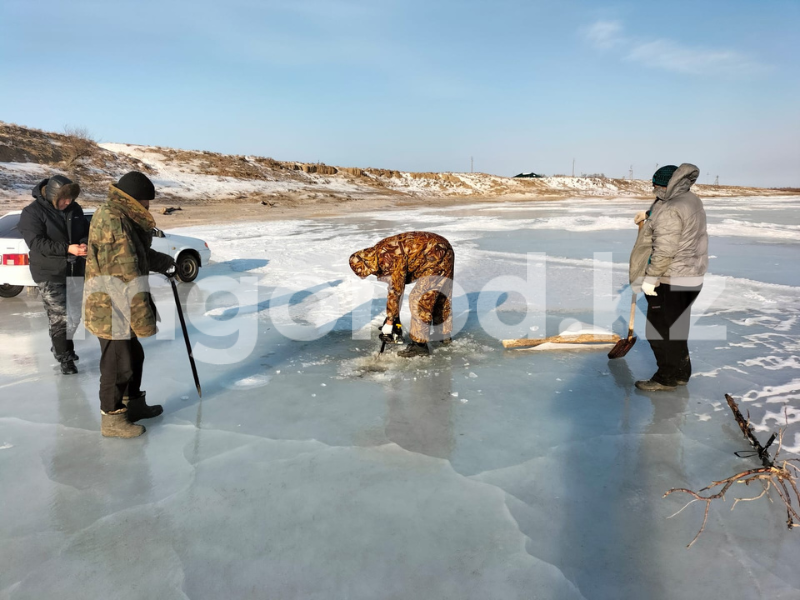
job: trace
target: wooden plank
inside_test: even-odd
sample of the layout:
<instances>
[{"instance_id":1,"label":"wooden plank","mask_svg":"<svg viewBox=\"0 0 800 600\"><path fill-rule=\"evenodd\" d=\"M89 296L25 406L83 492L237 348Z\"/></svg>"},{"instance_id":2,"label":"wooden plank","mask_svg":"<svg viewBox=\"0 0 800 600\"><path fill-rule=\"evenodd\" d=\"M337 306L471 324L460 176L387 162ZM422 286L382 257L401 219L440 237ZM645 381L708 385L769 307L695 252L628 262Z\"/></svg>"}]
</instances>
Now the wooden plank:
<instances>
[{"instance_id":1,"label":"wooden plank","mask_svg":"<svg viewBox=\"0 0 800 600\"><path fill-rule=\"evenodd\" d=\"M620 340L620 336L613 334L582 334L578 335L561 335L535 339L516 339L502 340L502 343L505 348L528 348L538 346L545 343L585 344L592 343L615 343Z\"/></svg>"}]
</instances>

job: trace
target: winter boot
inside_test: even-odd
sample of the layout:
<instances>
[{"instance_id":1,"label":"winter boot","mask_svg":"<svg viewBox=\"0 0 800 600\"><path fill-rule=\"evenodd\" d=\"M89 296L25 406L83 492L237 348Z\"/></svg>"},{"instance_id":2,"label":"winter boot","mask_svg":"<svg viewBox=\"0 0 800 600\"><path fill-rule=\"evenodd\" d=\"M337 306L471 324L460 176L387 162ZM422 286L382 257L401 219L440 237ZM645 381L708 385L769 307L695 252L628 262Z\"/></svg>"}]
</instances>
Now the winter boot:
<instances>
[{"instance_id":1,"label":"winter boot","mask_svg":"<svg viewBox=\"0 0 800 600\"><path fill-rule=\"evenodd\" d=\"M130 438L142 435L146 430L144 426L135 424L128 419L127 408L124 408L108 413L101 411L101 432L104 437L111 437Z\"/></svg>"},{"instance_id":2,"label":"winter boot","mask_svg":"<svg viewBox=\"0 0 800 600\"><path fill-rule=\"evenodd\" d=\"M419 343L412 340L404 350L397 352L397 355L406 358L411 358L419 356L428 356L430 352L426 343Z\"/></svg>"},{"instance_id":3,"label":"winter boot","mask_svg":"<svg viewBox=\"0 0 800 600\"><path fill-rule=\"evenodd\" d=\"M154 405L150 406L146 404L146 392L141 392L139 396L132 398L124 396L122 401L128 410L128 419L131 423L143 419L152 418L162 414L163 410L162 405Z\"/></svg>"},{"instance_id":4,"label":"winter boot","mask_svg":"<svg viewBox=\"0 0 800 600\"><path fill-rule=\"evenodd\" d=\"M72 339L67 339L67 351L66 353L70 359L77 362L79 358L74 349L74 343Z\"/></svg>"},{"instance_id":5,"label":"winter boot","mask_svg":"<svg viewBox=\"0 0 800 600\"><path fill-rule=\"evenodd\" d=\"M635 387L641 390L646 391L672 391L676 389L676 385L665 385L651 379L649 380L640 380L635 382Z\"/></svg>"},{"instance_id":6,"label":"winter boot","mask_svg":"<svg viewBox=\"0 0 800 600\"><path fill-rule=\"evenodd\" d=\"M60 362L61 373L67 375L77 374L78 372L73 360L69 358L62 358Z\"/></svg>"},{"instance_id":7,"label":"winter boot","mask_svg":"<svg viewBox=\"0 0 800 600\"><path fill-rule=\"evenodd\" d=\"M444 346L448 346L452 344L452 338L450 337L448 337L441 340L441 345Z\"/></svg>"},{"instance_id":8,"label":"winter boot","mask_svg":"<svg viewBox=\"0 0 800 600\"><path fill-rule=\"evenodd\" d=\"M75 362L79 361L79 356L75 353L74 349L70 349L65 353L67 358ZM56 359L60 361L60 358L53 346L51 346L51 351Z\"/></svg>"}]
</instances>

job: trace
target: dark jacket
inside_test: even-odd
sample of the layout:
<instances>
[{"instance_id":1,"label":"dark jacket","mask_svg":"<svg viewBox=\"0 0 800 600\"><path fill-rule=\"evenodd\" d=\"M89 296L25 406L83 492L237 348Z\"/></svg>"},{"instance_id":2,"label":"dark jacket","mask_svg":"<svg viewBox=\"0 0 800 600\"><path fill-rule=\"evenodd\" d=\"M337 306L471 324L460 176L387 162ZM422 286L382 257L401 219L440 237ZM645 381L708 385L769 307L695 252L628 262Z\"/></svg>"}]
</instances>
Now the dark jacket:
<instances>
[{"instance_id":1,"label":"dark jacket","mask_svg":"<svg viewBox=\"0 0 800 600\"><path fill-rule=\"evenodd\" d=\"M66 283L66 276L84 276L85 259L67 253L68 245L87 243L89 226L81 207L76 201L71 202L65 210L61 211L44 198L42 190L49 180L45 179L34 187L32 194L35 200L22 211L18 227L29 249L31 275L36 283L48 282Z\"/></svg>"}]
</instances>

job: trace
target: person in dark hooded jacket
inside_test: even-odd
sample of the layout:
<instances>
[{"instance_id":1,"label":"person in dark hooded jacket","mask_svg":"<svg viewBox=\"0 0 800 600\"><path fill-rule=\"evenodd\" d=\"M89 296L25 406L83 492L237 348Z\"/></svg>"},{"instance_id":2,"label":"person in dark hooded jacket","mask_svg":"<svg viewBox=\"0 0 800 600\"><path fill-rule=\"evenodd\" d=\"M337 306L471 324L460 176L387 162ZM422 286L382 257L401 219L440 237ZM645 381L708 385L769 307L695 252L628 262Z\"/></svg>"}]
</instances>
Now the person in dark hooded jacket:
<instances>
[{"instance_id":1,"label":"person in dark hooded jacket","mask_svg":"<svg viewBox=\"0 0 800 600\"><path fill-rule=\"evenodd\" d=\"M73 374L78 372L74 362L78 360L72 339L80 321L82 290L89 225L80 206L75 200L80 193L80 186L61 174L39 182L32 190L34 201L22 211L18 227L29 249L30 268L33 279L37 283L49 321L49 332L52 344L51 350L60 364L62 374Z\"/></svg>"}]
</instances>

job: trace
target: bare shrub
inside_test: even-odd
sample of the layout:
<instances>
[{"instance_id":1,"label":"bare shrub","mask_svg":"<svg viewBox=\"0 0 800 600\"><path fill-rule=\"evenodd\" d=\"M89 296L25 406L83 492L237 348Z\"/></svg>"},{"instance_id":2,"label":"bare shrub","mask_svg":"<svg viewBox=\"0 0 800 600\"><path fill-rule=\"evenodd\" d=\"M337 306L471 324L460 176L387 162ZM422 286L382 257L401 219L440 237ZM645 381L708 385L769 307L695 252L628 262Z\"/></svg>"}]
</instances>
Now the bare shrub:
<instances>
[{"instance_id":1,"label":"bare shrub","mask_svg":"<svg viewBox=\"0 0 800 600\"><path fill-rule=\"evenodd\" d=\"M71 173L75 173L80 169L82 161L93 156L97 151L97 145L96 141L87 128L66 125L64 129L64 140L62 141L63 155L63 161L66 170Z\"/></svg>"}]
</instances>

